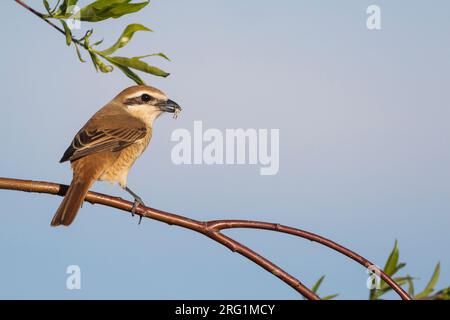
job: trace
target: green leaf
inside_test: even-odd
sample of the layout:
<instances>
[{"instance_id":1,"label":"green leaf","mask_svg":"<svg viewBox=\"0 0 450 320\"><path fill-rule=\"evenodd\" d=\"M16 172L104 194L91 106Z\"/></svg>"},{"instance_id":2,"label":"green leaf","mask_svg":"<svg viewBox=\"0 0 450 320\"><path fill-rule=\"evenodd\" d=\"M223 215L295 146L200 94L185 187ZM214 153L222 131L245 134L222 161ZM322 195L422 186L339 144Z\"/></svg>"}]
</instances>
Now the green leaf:
<instances>
[{"instance_id":1,"label":"green leaf","mask_svg":"<svg viewBox=\"0 0 450 320\"><path fill-rule=\"evenodd\" d=\"M106 15L108 10L114 6L130 2L130 0L97 0L86 6L80 9L80 20L85 21L95 22L107 19Z\"/></svg>"},{"instance_id":2,"label":"green leaf","mask_svg":"<svg viewBox=\"0 0 450 320\"><path fill-rule=\"evenodd\" d=\"M135 73L130 69L124 66L112 63L117 67L128 77L134 81L139 85L145 85L145 82Z\"/></svg>"},{"instance_id":3,"label":"green leaf","mask_svg":"<svg viewBox=\"0 0 450 320\"><path fill-rule=\"evenodd\" d=\"M393 278L393 279L397 284L401 286L408 283L408 281L414 280L414 278L408 275L407 276L397 277ZM384 292L388 291L392 289L387 283L383 281L380 287L380 290Z\"/></svg>"},{"instance_id":4,"label":"green leaf","mask_svg":"<svg viewBox=\"0 0 450 320\"><path fill-rule=\"evenodd\" d=\"M81 21L96 22L104 20L111 18L118 18L124 15L136 12L140 10L149 4L149 0L143 2L137 3L128 3L132 0L98 0L84 7L80 11L80 17Z\"/></svg>"},{"instance_id":5,"label":"green leaf","mask_svg":"<svg viewBox=\"0 0 450 320\"><path fill-rule=\"evenodd\" d=\"M89 29L86 33L79 41L84 41L83 45L86 50L91 51L90 42L90 37L91 37L93 33L93 29Z\"/></svg>"},{"instance_id":6,"label":"green leaf","mask_svg":"<svg viewBox=\"0 0 450 320\"><path fill-rule=\"evenodd\" d=\"M97 72L99 71L98 62L99 59L98 58L94 52L90 51L88 51L91 58L93 64Z\"/></svg>"},{"instance_id":7,"label":"green leaf","mask_svg":"<svg viewBox=\"0 0 450 320\"><path fill-rule=\"evenodd\" d=\"M432 300L450 300L450 287L449 287L442 289L437 292L432 296L429 298Z\"/></svg>"},{"instance_id":8,"label":"green leaf","mask_svg":"<svg viewBox=\"0 0 450 320\"><path fill-rule=\"evenodd\" d=\"M393 270L393 274L396 274L398 271L406 266L406 263L399 263L396 267L394 271Z\"/></svg>"},{"instance_id":9,"label":"green leaf","mask_svg":"<svg viewBox=\"0 0 450 320\"><path fill-rule=\"evenodd\" d=\"M317 281L311 289L312 292L317 293L317 292L325 277L325 275L322 275Z\"/></svg>"},{"instance_id":10,"label":"green leaf","mask_svg":"<svg viewBox=\"0 0 450 320\"><path fill-rule=\"evenodd\" d=\"M114 45L107 49L100 52L104 55L111 55L112 53L128 44L128 43L132 38L134 34L138 31L151 31L150 29L140 24L129 24L122 33L121 35Z\"/></svg>"},{"instance_id":11,"label":"green leaf","mask_svg":"<svg viewBox=\"0 0 450 320\"><path fill-rule=\"evenodd\" d=\"M54 14L56 11L60 3L60 0L58 0L53 10L51 10L51 14Z\"/></svg>"},{"instance_id":12,"label":"green leaf","mask_svg":"<svg viewBox=\"0 0 450 320\"><path fill-rule=\"evenodd\" d=\"M47 0L43 0L43 3L46 10L49 14L51 16L52 14L50 6Z\"/></svg>"},{"instance_id":13,"label":"green leaf","mask_svg":"<svg viewBox=\"0 0 450 320\"><path fill-rule=\"evenodd\" d=\"M142 61L141 61L139 57L130 58L124 57L118 57L102 56L110 62L116 64L126 67L134 69L151 74L155 75L156 76L166 77L170 74L156 67L148 65L148 64Z\"/></svg>"},{"instance_id":14,"label":"green leaf","mask_svg":"<svg viewBox=\"0 0 450 320\"><path fill-rule=\"evenodd\" d=\"M97 57L97 62L96 60L99 70L104 73L109 73L113 71L113 67L110 65L105 64L102 60Z\"/></svg>"},{"instance_id":15,"label":"green leaf","mask_svg":"<svg viewBox=\"0 0 450 320\"><path fill-rule=\"evenodd\" d=\"M77 4L78 0L64 0L59 9L57 14L61 16L65 16L68 14L70 14L70 12L68 12L68 10L71 6L75 6Z\"/></svg>"},{"instance_id":16,"label":"green leaf","mask_svg":"<svg viewBox=\"0 0 450 320\"><path fill-rule=\"evenodd\" d=\"M377 290L371 290L370 296L370 300L376 300L386 293L392 290L392 289L386 282L382 281L381 280L380 288ZM393 278L393 279L398 285L402 286L408 283L414 279L414 278L408 275L409 276L399 277Z\"/></svg>"},{"instance_id":17,"label":"green leaf","mask_svg":"<svg viewBox=\"0 0 450 320\"><path fill-rule=\"evenodd\" d=\"M90 30L87 30L84 36L80 39L78 40L80 41L84 41L85 43L85 48L87 49L89 46L90 37L91 37L93 33L93 29L88 29Z\"/></svg>"},{"instance_id":18,"label":"green leaf","mask_svg":"<svg viewBox=\"0 0 450 320\"><path fill-rule=\"evenodd\" d=\"M92 50L89 50L89 53L91 57L93 63L97 71L99 70L104 73L108 73L113 71L113 67L110 65L105 64L102 60L98 57L96 52Z\"/></svg>"},{"instance_id":19,"label":"green leaf","mask_svg":"<svg viewBox=\"0 0 450 320\"><path fill-rule=\"evenodd\" d=\"M311 289L312 292L317 293L317 292L319 289L325 278L325 275L322 275L316 282ZM326 296L320 299L324 300L330 300L339 295L337 294L334 294Z\"/></svg>"},{"instance_id":20,"label":"green leaf","mask_svg":"<svg viewBox=\"0 0 450 320\"><path fill-rule=\"evenodd\" d=\"M93 44L92 45L92 46L96 46L100 45L103 41L103 39L99 41L98 41Z\"/></svg>"},{"instance_id":21,"label":"green leaf","mask_svg":"<svg viewBox=\"0 0 450 320\"><path fill-rule=\"evenodd\" d=\"M399 252L397 240L396 239L394 246L393 250L392 250L386 263L383 270L387 275L392 276L395 272L397 268L397 265L399 256Z\"/></svg>"},{"instance_id":22,"label":"green leaf","mask_svg":"<svg viewBox=\"0 0 450 320\"><path fill-rule=\"evenodd\" d=\"M66 43L69 47L72 42L72 34L70 29L67 24L64 20L60 20L63 26L65 32L66 38Z\"/></svg>"},{"instance_id":23,"label":"green leaf","mask_svg":"<svg viewBox=\"0 0 450 320\"><path fill-rule=\"evenodd\" d=\"M320 299L324 300L330 300L338 296L340 294L333 294L331 295L326 296Z\"/></svg>"},{"instance_id":24,"label":"green leaf","mask_svg":"<svg viewBox=\"0 0 450 320\"><path fill-rule=\"evenodd\" d=\"M172 61L163 53L153 53L155 54L150 54L142 56L135 57L135 58L142 59L144 58L157 56L161 57L169 61Z\"/></svg>"},{"instance_id":25,"label":"green leaf","mask_svg":"<svg viewBox=\"0 0 450 320\"><path fill-rule=\"evenodd\" d=\"M132 4L126 3L119 5L115 6L110 10L109 11L112 15L113 18L117 18L122 16L128 14L140 11L143 8L148 5L150 1L149 0L144 2Z\"/></svg>"},{"instance_id":26,"label":"green leaf","mask_svg":"<svg viewBox=\"0 0 450 320\"><path fill-rule=\"evenodd\" d=\"M74 45L75 43L75 47L76 49L77 55L79 59L82 63L86 62L83 58L81 54L80 50L77 44L75 42Z\"/></svg>"},{"instance_id":27,"label":"green leaf","mask_svg":"<svg viewBox=\"0 0 450 320\"><path fill-rule=\"evenodd\" d=\"M424 290L418 294L413 298L418 299L424 298L430 295L434 290L436 284L439 278L440 270L440 263L438 263L435 268L431 278Z\"/></svg>"},{"instance_id":28,"label":"green leaf","mask_svg":"<svg viewBox=\"0 0 450 320\"><path fill-rule=\"evenodd\" d=\"M408 282L408 293L412 298L414 295L414 281L412 280L415 280L411 277L407 282ZM409 275L406 276L410 277Z\"/></svg>"}]
</instances>

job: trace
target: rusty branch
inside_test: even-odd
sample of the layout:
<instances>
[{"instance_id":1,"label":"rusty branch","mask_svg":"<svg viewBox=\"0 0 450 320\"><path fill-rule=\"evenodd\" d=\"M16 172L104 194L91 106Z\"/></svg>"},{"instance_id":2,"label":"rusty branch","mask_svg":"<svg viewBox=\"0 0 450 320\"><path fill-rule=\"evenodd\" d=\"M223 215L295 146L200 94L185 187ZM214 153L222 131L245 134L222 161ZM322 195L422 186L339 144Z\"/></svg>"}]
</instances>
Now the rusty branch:
<instances>
[{"instance_id":1,"label":"rusty branch","mask_svg":"<svg viewBox=\"0 0 450 320\"><path fill-rule=\"evenodd\" d=\"M242 244L220 232L225 229L242 228L247 228L267 230L289 234L313 241L326 246L350 258L364 266L374 268L374 264L368 260L354 252L330 240L318 235L298 229L278 224L258 221L234 220L217 220L204 222L177 215L152 208L140 206L136 212L144 217L189 229L200 233L223 245L231 250L240 254L276 276L294 289L308 299L314 300L318 300L319 297L294 277L273 263ZM50 194L64 196L67 191L68 186L54 183L6 178L0 178L0 189ZM86 197L85 201L95 204L100 204L128 212L132 209L133 203L119 198L104 194L93 192L89 192ZM378 271L381 277L403 300L410 300L411 298L399 285L381 270Z\"/></svg>"}]
</instances>

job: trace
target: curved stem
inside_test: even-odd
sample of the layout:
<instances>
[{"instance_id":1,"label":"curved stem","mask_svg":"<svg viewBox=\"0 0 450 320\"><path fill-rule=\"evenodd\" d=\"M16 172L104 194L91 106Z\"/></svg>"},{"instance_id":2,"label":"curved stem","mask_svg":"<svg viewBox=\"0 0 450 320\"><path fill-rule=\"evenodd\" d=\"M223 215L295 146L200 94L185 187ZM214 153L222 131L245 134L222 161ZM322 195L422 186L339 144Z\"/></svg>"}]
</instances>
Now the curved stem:
<instances>
[{"instance_id":1,"label":"curved stem","mask_svg":"<svg viewBox=\"0 0 450 320\"><path fill-rule=\"evenodd\" d=\"M196 231L227 247L234 252L236 252L252 261L261 267L273 274L308 299L313 300L319 300L320 298L297 279L273 263L242 244L222 234L219 230L215 230L209 227L208 222L202 222L148 207L138 206L136 213L145 217ZM62 196L66 194L68 186L54 183L4 178L0 178L0 189L52 194ZM133 203L120 198L94 192L89 192L86 196L85 201L95 204L100 204L119 209L123 211L132 212Z\"/></svg>"},{"instance_id":2,"label":"curved stem","mask_svg":"<svg viewBox=\"0 0 450 320\"><path fill-rule=\"evenodd\" d=\"M404 300L411 300L410 296L390 277L368 260L360 255L331 240L313 233L291 227L278 224L259 221L237 220L217 220L204 222L152 208L140 206L135 212L145 217L196 231L227 247L234 252L239 253L273 274L289 285L308 299L319 299L319 297L305 286L298 280L265 258L233 239L219 232L226 229L243 228L248 228L272 231L289 234L322 244L348 257L366 267L376 271L385 282ZM64 196L67 190L67 186L54 183L4 178L0 178L0 189L4 189L51 194ZM84 200L93 204L100 204L126 211L131 211L133 203L120 198L94 192L89 192Z\"/></svg>"},{"instance_id":3,"label":"curved stem","mask_svg":"<svg viewBox=\"0 0 450 320\"><path fill-rule=\"evenodd\" d=\"M319 243L332 249L352 259L365 267L375 271L403 300L410 300L411 298L394 280L370 261L358 254L333 241L326 238L310 232L291 227L278 224L257 221L235 220L219 220L217 221L212 221L208 222L209 227L218 231L226 229L243 228L258 229L262 229L294 235L305 239Z\"/></svg>"}]
</instances>

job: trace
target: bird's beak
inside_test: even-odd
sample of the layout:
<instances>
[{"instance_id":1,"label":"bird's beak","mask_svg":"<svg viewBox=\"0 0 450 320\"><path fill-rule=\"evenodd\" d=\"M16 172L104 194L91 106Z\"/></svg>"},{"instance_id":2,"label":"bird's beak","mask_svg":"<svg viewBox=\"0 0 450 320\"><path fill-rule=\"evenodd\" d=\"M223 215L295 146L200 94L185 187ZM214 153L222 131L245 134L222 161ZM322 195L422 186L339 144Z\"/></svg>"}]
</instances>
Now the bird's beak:
<instances>
[{"instance_id":1,"label":"bird's beak","mask_svg":"<svg viewBox=\"0 0 450 320\"><path fill-rule=\"evenodd\" d=\"M164 112L174 113L178 113L181 111L181 107L175 102L174 101L169 99L170 100L168 100L164 102L159 105L160 110Z\"/></svg>"}]
</instances>

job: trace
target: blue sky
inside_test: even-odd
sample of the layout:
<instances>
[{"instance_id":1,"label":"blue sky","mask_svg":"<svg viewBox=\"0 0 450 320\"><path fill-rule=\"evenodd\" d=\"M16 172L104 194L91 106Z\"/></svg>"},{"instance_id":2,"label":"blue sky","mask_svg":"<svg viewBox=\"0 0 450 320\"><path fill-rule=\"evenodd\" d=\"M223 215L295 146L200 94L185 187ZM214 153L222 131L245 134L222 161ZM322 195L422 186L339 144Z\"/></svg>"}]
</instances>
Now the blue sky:
<instances>
[{"instance_id":1,"label":"blue sky","mask_svg":"<svg viewBox=\"0 0 450 320\"><path fill-rule=\"evenodd\" d=\"M418 277L418 289L424 287L437 261L443 265L438 287L448 286L450 258L448 254L450 218L449 82L450 78L449 1L435 1L432 7L425 1L215 1L156 1L138 14L96 24L93 38L112 44L128 23L142 23L156 32L137 34L121 55L139 55L162 51L173 61L149 60L172 74L166 79L143 75L147 82L163 90L185 110L176 122L166 115L156 122L152 144L130 173L129 184L153 207L202 220L228 218L272 221L319 233L353 249L382 266L396 238L399 242L401 260L409 263L404 271ZM48 298L177 299L224 298L299 299L295 291L262 269L199 234L146 219L140 227L136 220L106 207L84 205L72 227L53 229L48 226L61 198L1 190L0 253L0 298ZM95 73L91 65L78 62L74 49L66 47L62 36L12 1L0 2L2 43L0 84L3 102L0 120L0 133L3 138L0 176L70 183L70 166L57 163L76 132L94 112L132 82L116 71L107 75ZM174 165L171 161L171 132L178 127L192 130L194 120L201 120L206 128L280 128L280 170L276 176L260 176L257 166L240 166ZM340 293L340 298L367 298L366 271L352 261L312 242L263 231L234 230L226 232L269 258L310 286L323 274L327 275L320 294ZM366 27L366 8L375 3L382 9L382 31L369 31ZM66 266L78 264L82 271L82 290L66 290ZM92 189L129 198L119 187L98 182ZM27 1L34 7L42 10L41 1Z\"/></svg>"}]
</instances>

